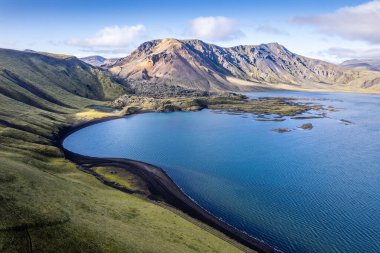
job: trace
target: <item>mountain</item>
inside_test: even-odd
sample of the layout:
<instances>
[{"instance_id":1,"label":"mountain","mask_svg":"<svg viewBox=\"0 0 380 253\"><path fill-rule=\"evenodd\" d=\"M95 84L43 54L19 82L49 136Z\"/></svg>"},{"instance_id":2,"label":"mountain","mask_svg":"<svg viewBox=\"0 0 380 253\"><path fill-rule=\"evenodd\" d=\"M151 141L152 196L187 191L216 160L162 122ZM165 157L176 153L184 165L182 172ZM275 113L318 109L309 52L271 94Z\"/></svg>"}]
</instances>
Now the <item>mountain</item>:
<instances>
[{"instance_id":1,"label":"mountain","mask_svg":"<svg viewBox=\"0 0 380 253\"><path fill-rule=\"evenodd\" d=\"M105 71L89 66L73 56L66 56L43 53L26 52L4 49L0 49L0 93L18 101L39 107L54 107L58 105L69 107L81 97L92 99L112 99L124 93L125 88L114 82L112 77Z\"/></svg>"},{"instance_id":2,"label":"mountain","mask_svg":"<svg viewBox=\"0 0 380 253\"><path fill-rule=\"evenodd\" d=\"M330 88L341 87L349 89L369 88L380 90L380 80L375 79L380 77L377 73L363 72L352 70L326 62L301 56L290 51L278 43L272 43L253 46L239 46L226 48L196 40L163 39L145 42L128 56L120 59L108 67L109 71L119 78L135 83L149 83L153 84L162 83L179 85L186 88L209 90L251 90L258 87L265 87L278 88L284 85L297 88Z\"/></svg>"},{"instance_id":3,"label":"mountain","mask_svg":"<svg viewBox=\"0 0 380 253\"><path fill-rule=\"evenodd\" d=\"M87 56L89 57L78 58L81 60L84 62L85 62L93 66L97 66L98 67L102 65L103 65L106 60L107 59L101 56Z\"/></svg>"},{"instance_id":4,"label":"mountain","mask_svg":"<svg viewBox=\"0 0 380 253\"><path fill-rule=\"evenodd\" d=\"M112 58L108 59L101 56L87 56L89 57L78 58L81 60L91 65L96 67L100 67L103 65L107 65L115 63L118 59L116 58Z\"/></svg>"},{"instance_id":5,"label":"mountain","mask_svg":"<svg viewBox=\"0 0 380 253\"><path fill-rule=\"evenodd\" d=\"M380 71L380 60L374 59L351 59L353 60L348 60L341 63L340 65L344 67L358 69L363 69L376 71Z\"/></svg>"}]
</instances>

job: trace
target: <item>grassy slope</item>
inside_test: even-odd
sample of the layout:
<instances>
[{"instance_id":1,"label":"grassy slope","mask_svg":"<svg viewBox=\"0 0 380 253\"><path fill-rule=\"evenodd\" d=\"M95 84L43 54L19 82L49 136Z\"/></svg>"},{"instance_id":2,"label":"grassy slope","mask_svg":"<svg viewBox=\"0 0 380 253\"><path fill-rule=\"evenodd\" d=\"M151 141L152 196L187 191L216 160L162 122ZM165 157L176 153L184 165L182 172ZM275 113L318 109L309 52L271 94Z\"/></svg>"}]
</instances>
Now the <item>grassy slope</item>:
<instances>
[{"instance_id":1,"label":"grassy slope","mask_svg":"<svg viewBox=\"0 0 380 253\"><path fill-rule=\"evenodd\" d=\"M100 176L105 180L109 182L111 182L121 186L122 187L132 191L139 191L143 193L149 194L149 190L144 182L137 176L121 168L109 167L104 167L100 166L93 168L92 168L96 174Z\"/></svg>"},{"instance_id":2,"label":"grassy slope","mask_svg":"<svg viewBox=\"0 0 380 253\"><path fill-rule=\"evenodd\" d=\"M61 59L38 54L4 50L0 50L0 218L0 252L31 252L31 246L33 251L52 252L210 252L236 252L238 249L169 210L134 196L123 193L103 185L93 177L78 170L74 164L63 158L60 150L53 145L51 140L58 128L71 122L74 114L82 110L88 105L102 103L91 99L107 99L122 94L122 89L101 72L79 62L74 58Z\"/></svg>"}]
</instances>

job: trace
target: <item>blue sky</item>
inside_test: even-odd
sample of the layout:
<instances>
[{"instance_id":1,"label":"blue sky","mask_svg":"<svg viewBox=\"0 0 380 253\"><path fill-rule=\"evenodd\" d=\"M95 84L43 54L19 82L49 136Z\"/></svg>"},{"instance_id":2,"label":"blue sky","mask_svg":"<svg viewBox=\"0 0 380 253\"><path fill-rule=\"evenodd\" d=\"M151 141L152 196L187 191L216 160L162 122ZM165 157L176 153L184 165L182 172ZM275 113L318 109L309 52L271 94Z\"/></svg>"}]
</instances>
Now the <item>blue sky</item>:
<instances>
[{"instance_id":1,"label":"blue sky","mask_svg":"<svg viewBox=\"0 0 380 253\"><path fill-rule=\"evenodd\" d=\"M142 1L128 1L32 0L25 1L11 0L0 0L0 48L31 49L84 56L98 54L108 57L118 57L127 55L142 42L153 39L171 37L182 39L195 38L223 46L232 46L242 44L256 44L274 42L282 44L292 51L307 56L337 62L350 58L380 58L380 1L369 1L349 0L345 1L331 0L312 1L308 0L280 1L247 1L243 0L223 1Z\"/></svg>"}]
</instances>

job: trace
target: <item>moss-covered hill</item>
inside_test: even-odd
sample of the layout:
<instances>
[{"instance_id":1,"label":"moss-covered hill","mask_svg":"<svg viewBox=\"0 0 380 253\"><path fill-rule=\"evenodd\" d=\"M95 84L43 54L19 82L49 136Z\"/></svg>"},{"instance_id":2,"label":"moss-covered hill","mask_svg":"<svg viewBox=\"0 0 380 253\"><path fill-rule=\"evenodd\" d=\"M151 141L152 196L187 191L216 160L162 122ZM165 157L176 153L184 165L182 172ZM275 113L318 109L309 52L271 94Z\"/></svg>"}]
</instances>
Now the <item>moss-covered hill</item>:
<instances>
[{"instance_id":1,"label":"moss-covered hill","mask_svg":"<svg viewBox=\"0 0 380 253\"><path fill-rule=\"evenodd\" d=\"M124 88L113 81L106 73L81 62L73 57L58 57L40 54L0 49L0 252L238 252L237 248L216 236L219 233L209 228L202 229L190 218L185 219L168 209L131 195L123 193L102 184L93 177L77 169L75 164L63 158L63 154L54 144L53 138L58 129L73 122L73 115L90 105L105 103L100 101L114 98L124 93Z\"/></svg>"}]
</instances>

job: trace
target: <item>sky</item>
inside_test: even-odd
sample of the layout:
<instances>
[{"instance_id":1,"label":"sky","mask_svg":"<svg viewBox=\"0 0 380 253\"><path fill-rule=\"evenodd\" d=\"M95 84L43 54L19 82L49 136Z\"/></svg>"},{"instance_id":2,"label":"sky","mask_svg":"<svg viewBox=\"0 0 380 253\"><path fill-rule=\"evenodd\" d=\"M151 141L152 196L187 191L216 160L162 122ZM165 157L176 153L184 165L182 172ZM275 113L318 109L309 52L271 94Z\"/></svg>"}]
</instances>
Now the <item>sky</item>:
<instances>
[{"instance_id":1,"label":"sky","mask_svg":"<svg viewBox=\"0 0 380 253\"><path fill-rule=\"evenodd\" d=\"M260 1L252 0L210 1L206 0L178 1L165 0L155 1L141 0L137 1L105 0L0 0L0 48L8 48L20 50L28 49L74 55L80 57L92 55L101 55L105 57L124 57L142 43L149 40L167 38L190 39L200 39L206 42L226 47L240 45L255 45L263 43L278 42L295 53L336 63L352 58L380 59L380 0L371 1L349 0L324 0L314 1L308 0L278 1L272 0Z\"/></svg>"}]
</instances>

